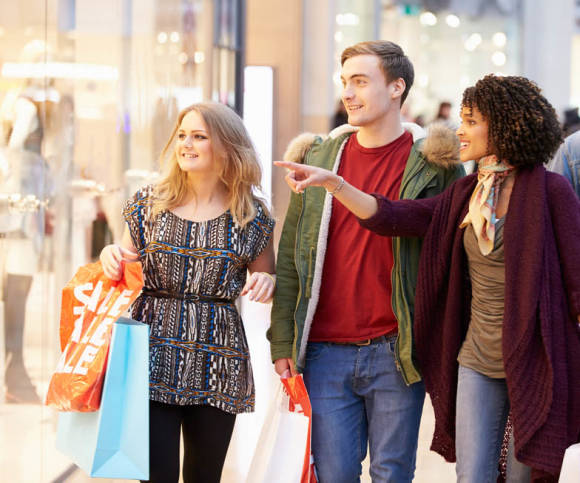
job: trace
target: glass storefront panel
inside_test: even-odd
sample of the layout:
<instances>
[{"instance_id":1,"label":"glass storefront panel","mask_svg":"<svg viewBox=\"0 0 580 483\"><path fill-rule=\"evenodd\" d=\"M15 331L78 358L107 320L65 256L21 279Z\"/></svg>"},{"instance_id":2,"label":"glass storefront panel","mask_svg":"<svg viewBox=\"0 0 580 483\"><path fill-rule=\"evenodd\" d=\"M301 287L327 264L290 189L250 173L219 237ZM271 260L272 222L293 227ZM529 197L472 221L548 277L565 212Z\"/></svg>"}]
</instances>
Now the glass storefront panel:
<instances>
[{"instance_id":1,"label":"glass storefront panel","mask_svg":"<svg viewBox=\"0 0 580 483\"><path fill-rule=\"evenodd\" d=\"M397 0L382 0L380 38L391 40L401 45L414 63L416 78L404 110L410 118L422 117L423 122L428 123L435 117L440 102L447 101L452 103L452 116L456 122L463 90L488 73L498 73L506 75L518 75L521 71L520 61L521 43L521 1L495 1L487 2L480 0L413 1Z\"/></svg>"},{"instance_id":2,"label":"glass storefront panel","mask_svg":"<svg viewBox=\"0 0 580 483\"><path fill-rule=\"evenodd\" d=\"M241 115L243 108L243 85L241 81L243 74L243 28L245 16L243 3L236 0L216 0L214 6L214 62L212 99L230 106Z\"/></svg>"},{"instance_id":3,"label":"glass storefront panel","mask_svg":"<svg viewBox=\"0 0 580 483\"><path fill-rule=\"evenodd\" d=\"M62 175L70 165L70 113L66 89L66 80L47 76L47 61L55 61L56 44L54 35L49 35L47 26L55 22L55 9L45 2L32 0L25 2L1 2L0 8L0 281L0 464L7 481L41 481L46 467L45 433L52 430L50 419L51 411L39 404L45 388L57 335L52 329L56 307L53 287L55 283L54 242L61 228L56 217ZM28 454L38 455L33 464L21 450L24 445L28 448Z\"/></svg>"},{"instance_id":4,"label":"glass storefront panel","mask_svg":"<svg viewBox=\"0 0 580 483\"><path fill-rule=\"evenodd\" d=\"M59 355L58 334L60 291L78 267L96 259L104 245L120 238L124 225L120 212L123 200L139 187L156 178L157 160L171 131L178 111L193 102L214 98L235 107L240 106L241 78L243 1L181 0L21 0L0 3L0 270L0 292L4 307L0 307L0 466L7 481L51 481L71 469L70 461L54 449L55 413L40 404ZM224 23L218 28L216 18Z\"/></svg>"},{"instance_id":5,"label":"glass storefront panel","mask_svg":"<svg viewBox=\"0 0 580 483\"><path fill-rule=\"evenodd\" d=\"M376 38L376 28L377 24L376 15L376 0L336 0L335 7L336 12L334 26L334 60L335 70L333 74L334 92L336 99L340 100L342 85L340 78L340 62L342 51L349 46L361 41ZM336 104L340 107L339 100Z\"/></svg>"}]
</instances>

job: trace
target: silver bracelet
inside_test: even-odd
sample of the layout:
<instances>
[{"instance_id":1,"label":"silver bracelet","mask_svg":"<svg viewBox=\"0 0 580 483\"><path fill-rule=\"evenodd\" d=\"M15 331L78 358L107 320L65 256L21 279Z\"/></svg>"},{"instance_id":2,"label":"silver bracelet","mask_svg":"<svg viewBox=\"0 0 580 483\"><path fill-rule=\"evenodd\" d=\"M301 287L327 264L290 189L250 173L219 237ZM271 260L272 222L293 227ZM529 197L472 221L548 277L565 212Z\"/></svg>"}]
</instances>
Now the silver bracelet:
<instances>
[{"instance_id":1,"label":"silver bracelet","mask_svg":"<svg viewBox=\"0 0 580 483\"><path fill-rule=\"evenodd\" d=\"M345 181L343 177L341 176L338 177L340 178L339 182L335 188L331 191L326 191L332 196L333 196L339 192L343 187L345 183Z\"/></svg>"}]
</instances>

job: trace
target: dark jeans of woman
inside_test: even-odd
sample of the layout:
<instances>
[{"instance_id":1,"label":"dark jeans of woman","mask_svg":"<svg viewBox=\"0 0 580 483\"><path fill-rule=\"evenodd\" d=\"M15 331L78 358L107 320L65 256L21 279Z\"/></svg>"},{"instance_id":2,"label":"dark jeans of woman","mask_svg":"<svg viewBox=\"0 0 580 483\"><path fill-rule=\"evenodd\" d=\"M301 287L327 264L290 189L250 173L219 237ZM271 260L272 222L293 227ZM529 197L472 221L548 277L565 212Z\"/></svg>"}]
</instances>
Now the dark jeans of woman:
<instances>
[{"instance_id":1,"label":"dark jeans of woman","mask_svg":"<svg viewBox=\"0 0 580 483\"><path fill-rule=\"evenodd\" d=\"M179 479L180 433L183 432L184 448L183 479L185 483L219 483L224 462L235 422L235 415L227 413L211 406L179 406L150 401L150 483L177 483Z\"/></svg>"}]
</instances>

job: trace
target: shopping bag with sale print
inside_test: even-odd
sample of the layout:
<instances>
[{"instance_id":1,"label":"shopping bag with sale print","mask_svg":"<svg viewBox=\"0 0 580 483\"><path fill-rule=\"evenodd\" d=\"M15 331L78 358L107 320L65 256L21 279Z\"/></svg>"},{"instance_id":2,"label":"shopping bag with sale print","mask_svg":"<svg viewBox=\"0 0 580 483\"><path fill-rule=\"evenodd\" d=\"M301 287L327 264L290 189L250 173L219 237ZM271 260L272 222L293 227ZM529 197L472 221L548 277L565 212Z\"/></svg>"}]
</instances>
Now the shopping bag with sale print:
<instances>
[{"instance_id":1,"label":"shopping bag with sale print","mask_svg":"<svg viewBox=\"0 0 580 483\"><path fill-rule=\"evenodd\" d=\"M247 478L247 483L264 483L274 481L278 483L317 483L310 445L311 417L311 405L301 374L290 378L281 379L281 384L271 405L255 451Z\"/></svg>"},{"instance_id":2,"label":"shopping bag with sale print","mask_svg":"<svg viewBox=\"0 0 580 483\"><path fill-rule=\"evenodd\" d=\"M123 314L139 294L143 284L142 268L139 263L124 263L124 272L121 281L112 281L105 276L100 261L81 267L70 282L64 288L62 294L60 329L60 341L62 353L49 385L45 403L61 411L91 412L99 409L113 322Z\"/></svg>"}]
</instances>

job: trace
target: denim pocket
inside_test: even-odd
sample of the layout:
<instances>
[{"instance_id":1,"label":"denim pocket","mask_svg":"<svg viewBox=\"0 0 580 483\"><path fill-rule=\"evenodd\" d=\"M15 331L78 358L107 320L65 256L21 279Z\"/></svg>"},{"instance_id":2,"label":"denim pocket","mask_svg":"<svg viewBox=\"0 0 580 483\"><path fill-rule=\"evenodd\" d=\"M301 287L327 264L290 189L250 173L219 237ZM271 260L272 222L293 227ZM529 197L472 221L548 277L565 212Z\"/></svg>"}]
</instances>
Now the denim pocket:
<instances>
[{"instance_id":1,"label":"denim pocket","mask_svg":"<svg viewBox=\"0 0 580 483\"><path fill-rule=\"evenodd\" d=\"M328 345L323 342L319 343L315 342L313 343L308 343L305 357L306 361L310 361L318 359L323 353L326 349Z\"/></svg>"},{"instance_id":2,"label":"denim pocket","mask_svg":"<svg viewBox=\"0 0 580 483\"><path fill-rule=\"evenodd\" d=\"M386 343L387 350L392 354L396 353L395 352L395 348L397 337L395 336L396 337L387 338Z\"/></svg>"}]
</instances>

